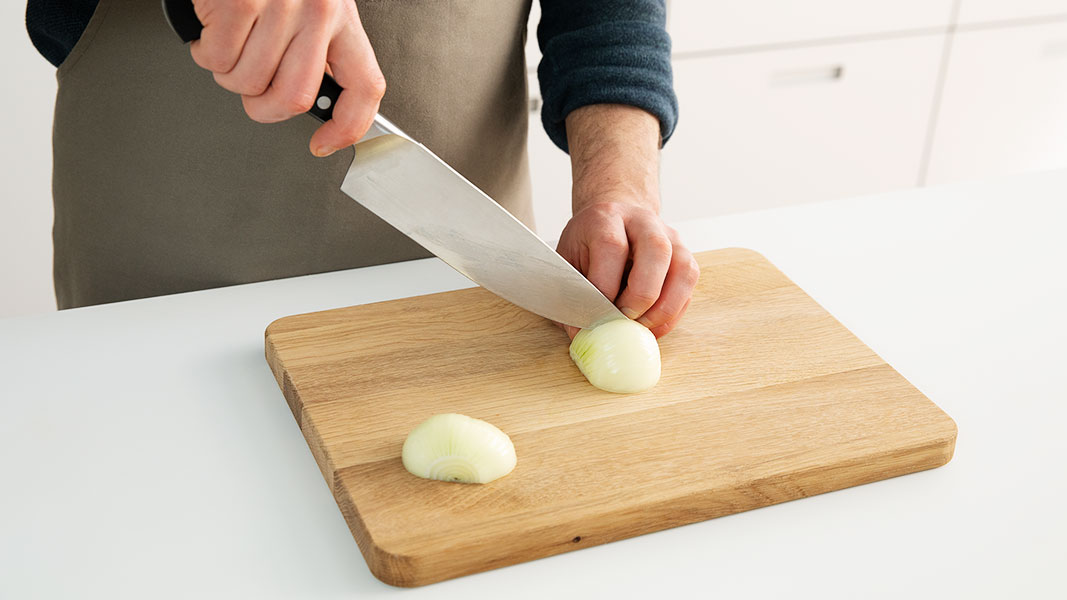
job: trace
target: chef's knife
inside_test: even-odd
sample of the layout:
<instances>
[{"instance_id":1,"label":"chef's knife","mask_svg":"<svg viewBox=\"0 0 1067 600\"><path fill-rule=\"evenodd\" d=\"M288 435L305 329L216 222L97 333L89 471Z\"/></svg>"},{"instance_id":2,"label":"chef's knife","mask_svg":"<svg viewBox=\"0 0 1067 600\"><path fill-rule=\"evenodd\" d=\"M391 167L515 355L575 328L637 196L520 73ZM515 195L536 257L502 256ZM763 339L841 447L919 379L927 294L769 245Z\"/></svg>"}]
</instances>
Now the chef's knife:
<instances>
[{"instance_id":1,"label":"chef's knife","mask_svg":"<svg viewBox=\"0 0 1067 600\"><path fill-rule=\"evenodd\" d=\"M379 114L368 132L356 145L356 155L341 186L342 191L475 282L508 301L554 321L582 328L625 317L599 290L533 232L429 150L408 136ZM186 42L199 39L202 27L190 0L163 0L163 9L171 28ZM316 102L309 113L322 121L328 121L342 88L325 73Z\"/></svg>"}]
</instances>

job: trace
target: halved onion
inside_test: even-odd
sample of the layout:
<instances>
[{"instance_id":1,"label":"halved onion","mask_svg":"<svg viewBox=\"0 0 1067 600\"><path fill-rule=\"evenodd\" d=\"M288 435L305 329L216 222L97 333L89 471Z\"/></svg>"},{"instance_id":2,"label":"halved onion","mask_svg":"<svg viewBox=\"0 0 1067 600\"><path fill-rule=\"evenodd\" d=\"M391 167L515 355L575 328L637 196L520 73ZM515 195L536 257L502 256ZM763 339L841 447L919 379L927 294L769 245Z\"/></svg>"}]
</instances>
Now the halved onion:
<instances>
[{"instance_id":1,"label":"halved onion","mask_svg":"<svg viewBox=\"0 0 1067 600\"><path fill-rule=\"evenodd\" d=\"M404 442L402 456L404 467L412 474L422 478L463 483L487 483L506 475L514 469L517 461L514 446L509 437L498 428L487 422L460 414L450 413L432 416L412 430Z\"/></svg>"},{"instance_id":2,"label":"halved onion","mask_svg":"<svg viewBox=\"0 0 1067 600\"><path fill-rule=\"evenodd\" d=\"M644 391L654 387L660 378L661 366L659 347L654 334L638 322L628 319L618 319L598 325L594 328L581 330L574 338L570 346L570 355L572 359L591 384L603 390L619 393L632 393Z\"/></svg>"}]
</instances>

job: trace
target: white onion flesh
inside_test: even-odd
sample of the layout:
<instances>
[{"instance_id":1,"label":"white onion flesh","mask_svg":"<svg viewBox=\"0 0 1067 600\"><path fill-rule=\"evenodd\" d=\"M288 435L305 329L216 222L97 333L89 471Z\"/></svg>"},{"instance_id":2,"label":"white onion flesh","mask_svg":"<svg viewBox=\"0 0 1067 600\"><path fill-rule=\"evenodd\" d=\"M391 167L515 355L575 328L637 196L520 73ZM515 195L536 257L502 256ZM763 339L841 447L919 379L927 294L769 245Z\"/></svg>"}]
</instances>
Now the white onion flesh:
<instances>
[{"instance_id":1,"label":"white onion flesh","mask_svg":"<svg viewBox=\"0 0 1067 600\"><path fill-rule=\"evenodd\" d=\"M634 393L648 390L655 386L661 375L661 363L658 343L651 331L639 323L628 319L619 319L600 324L594 328L581 330L574 338L570 346L570 355L572 359L591 384L602 390L619 393Z\"/></svg>"},{"instance_id":2,"label":"white onion flesh","mask_svg":"<svg viewBox=\"0 0 1067 600\"><path fill-rule=\"evenodd\" d=\"M514 445L505 433L490 423L460 414L451 413L432 416L411 431L403 444L402 459L405 468L412 474L422 478L463 483L487 483L506 475L514 469L517 461Z\"/></svg>"}]
</instances>

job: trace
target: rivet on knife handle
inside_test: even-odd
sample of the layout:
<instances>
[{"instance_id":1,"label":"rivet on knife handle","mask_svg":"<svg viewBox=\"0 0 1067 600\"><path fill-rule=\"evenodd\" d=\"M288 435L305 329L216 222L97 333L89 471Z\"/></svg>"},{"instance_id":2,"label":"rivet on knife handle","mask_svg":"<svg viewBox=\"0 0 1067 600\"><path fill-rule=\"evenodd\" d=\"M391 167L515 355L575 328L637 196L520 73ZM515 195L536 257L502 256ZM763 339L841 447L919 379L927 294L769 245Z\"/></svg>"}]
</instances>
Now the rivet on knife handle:
<instances>
[{"instance_id":1,"label":"rivet on knife handle","mask_svg":"<svg viewBox=\"0 0 1067 600\"><path fill-rule=\"evenodd\" d=\"M196 14L192 0L162 0L163 10L169 25L175 31L182 41L187 43L200 39L203 26ZM342 90L341 86L329 75L324 73L314 105L307 113L324 122L332 118L333 109Z\"/></svg>"}]
</instances>

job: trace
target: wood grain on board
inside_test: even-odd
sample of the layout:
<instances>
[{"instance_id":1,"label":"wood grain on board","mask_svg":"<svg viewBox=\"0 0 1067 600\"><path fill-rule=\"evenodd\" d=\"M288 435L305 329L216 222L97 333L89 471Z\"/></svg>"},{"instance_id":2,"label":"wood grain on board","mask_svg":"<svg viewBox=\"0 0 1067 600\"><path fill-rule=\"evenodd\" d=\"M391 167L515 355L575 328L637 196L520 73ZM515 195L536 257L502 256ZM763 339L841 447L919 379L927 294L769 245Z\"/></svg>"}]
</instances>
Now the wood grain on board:
<instances>
[{"instance_id":1,"label":"wood grain on board","mask_svg":"<svg viewBox=\"0 0 1067 600\"><path fill-rule=\"evenodd\" d=\"M592 388L570 360L566 335L547 321L477 288L282 318L266 329L266 355L278 382L372 572L387 584L415 586L939 466L951 460L957 433L952 420L763 257L747 249L726 249L696 255L703 272L688 313L677 329L660 341L664 374L656 388L640 394L618 395ZM484 486L427 481L406 473L399 456L407 433L430 415L453 411L489 421L512 436L519 462L512 474Z\"/></svg>"}]
</instances>

